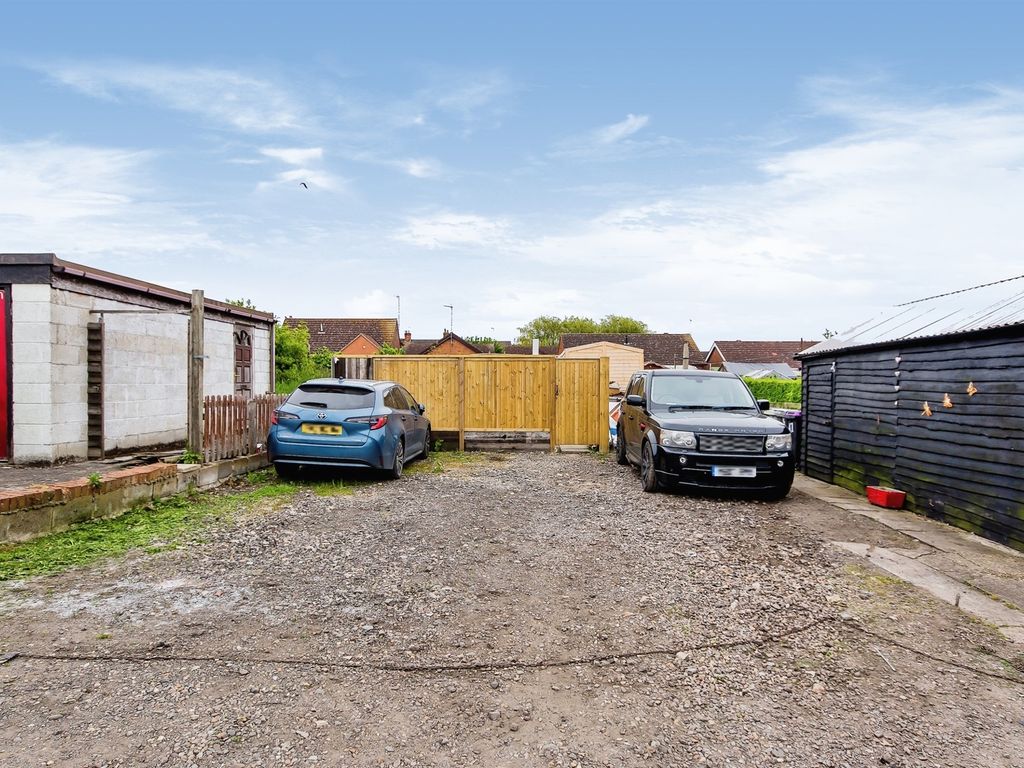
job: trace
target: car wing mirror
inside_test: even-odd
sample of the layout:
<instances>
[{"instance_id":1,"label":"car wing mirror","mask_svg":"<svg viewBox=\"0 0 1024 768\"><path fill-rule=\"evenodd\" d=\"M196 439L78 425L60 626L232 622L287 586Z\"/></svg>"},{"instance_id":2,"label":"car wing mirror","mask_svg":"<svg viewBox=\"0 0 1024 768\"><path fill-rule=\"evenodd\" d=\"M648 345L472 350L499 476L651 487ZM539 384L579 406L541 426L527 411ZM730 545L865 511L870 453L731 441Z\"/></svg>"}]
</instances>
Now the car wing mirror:
<instances>
[{"instance_id":1,"label":"car wing mirror","mask_svg":"<svg viewBox=\"0 0 1024 768\"><path fill-rule=\"evenodd\" d=\"M426 410L426 406L424 404L420 403L416 405L416 407L420 415L424 414Z\"/></svg>"},{"instance_id":2,"label":"car wing mirror","mask_svg":"<svg viewBox=\"0 0 1024 768\"><path fill-rule=\"evenodd\" d=\"M766 411L771 408L771 404L769 400L758 400L757 402L758 408L762 411Z\"/></svg>"},{"instance_id":3,"label":"car wing mirror","mask_svg":"<svg viewBox=\"0 0 1024 768\"><path fill-rule=\"evenodd\" d=\"M626 400L626 404L633 406L638 406L643 407L646 403L645 398L640 395L632 394L634 395L627 395Z\"/></svg>"}]
</instances>

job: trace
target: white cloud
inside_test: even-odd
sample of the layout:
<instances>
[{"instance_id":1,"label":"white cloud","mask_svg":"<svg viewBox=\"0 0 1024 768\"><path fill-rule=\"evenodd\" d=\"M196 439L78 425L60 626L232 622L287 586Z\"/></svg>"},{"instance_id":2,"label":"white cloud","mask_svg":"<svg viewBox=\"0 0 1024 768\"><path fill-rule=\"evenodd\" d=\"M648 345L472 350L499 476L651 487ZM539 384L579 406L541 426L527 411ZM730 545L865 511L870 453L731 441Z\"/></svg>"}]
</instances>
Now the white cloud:
<instances>
[{"instance_id":1,"label":"white cloud","mask_svg":"<svg viewBox=\"0 0 1024 768\"><path fill-rule=\"evenodd\" d=\"M223 124L244 132L261 133L299 130L306 127L309 119L304 110L290 95L272 82L231 70L196 67L173 67L124 62L106 64L73 63L41 67L55 80L91 96L113 100L142 95L167 108L196 114L212 122Z\"/></svg>"},{"instance_id":2,"label":"white cloud","mask_svg":"<svg viewBox=\"0 0 1024 768\"><path fill-rule=\"evenodd\" d=\"M634 115L630 113L623 121L597 129L594 133L594 139L601 144L612 144L634 134L646 126L649 121L649 115Z\"/></svg>"},{"instance_id":3,"label":"white cloud","mask_svg":"<svg viewBox=\"0 0 1024 768\"><path fill-rule=\"evenodd\" d=\"M191 248L220 248L192 218L169 204L151 199L147 168L154 155L134 150L60 144L50 140L0 145L0 226L5 251L56 252L76 257L97 256L104 259L119 254L156 254L186 251Z\"/></svg>"},{"instance_id":4,"label":"white cloud","mask_svg":"<svg viewBox=\"0 0 1024 768\"><path fill-rule=\"evenodd\" d=\"M681 143L667 136L656 136L648 138L631 138L646 127L650 120L649 115L635 115L630 113L621 121L593 129L585 133L558 141L549 156L556 158L565 158L582 160L609 161L633 159L650 156L656 156L672 151L678 151Z\"/></svg>"},{"instance_id":5,"label":"white cloud","mask_svg":"<svg viewBox=\"0 0 1024 768\"><path fill-rule=\"evenodd\" d=\"M311 189L319 188L332 191L344 189L347 185L346 181L336 176L322 170L311 168L297 168L277 173L272 179L258 183L257 190L264 190L283 185L297 186L304 182Z\"/></svg>"},{"instance_id":6,"label":"white cloud","mask_svg":"<svg viewBox=\"0 0 1024 768\"><path fill-rule=\"evenodd\" d=\"M266 147L260 149L260 153L265 156L275 159L290 165L302 166L314 160L319 160L323 158L323 147L295 148L280 148Z\"/></svg>"},{"instance_id":7,"label":"white cloud","mask_svg":"<svg viewBox=\"0 0 1024 768\"><path fill-rule=\"evenodd\" d=\"M410 217L406 222L406 226L394 236L397 240L423 248L431 249L452 248L465 248L500 244L506 240L510 225L504 219L492 219L477 215L448 212L441 212L430 215Z\"/></svg>"},{"instance_id":8,"label":"white cloud","mask_svg":"<svg viewBox=\"0 0 1024 768\"><path fill-rule=\"evenodd\" d=\"M429 158L411 158L399 162L399 166L409 175L418 178L433 178L441 175L441 169L440 164Z\"/></svg>"},{"instance_id":9,"label":"white cloud","mask_svg":"<svg viewBox=\"0 0 1024 768\"><path fill-rule=\"evenodd\" d=\"M573 270L590 275L583 287L606 280L618 311L644 316L660 330L685 330L693 317L699 338L818 335L826 327L843 329L888 304L1020 273L1024 264L1019 245L1024 238L1024 222L1014 207L1024 194L1024 94L1000 89L957 103L905 104L832 92L820 106L821 113L848 121L848 130L830 141L765 156L759 164L760 178L748 183L694 188L634 205L621 204L560 234L549 234L518 245L517 253L552 270Z\"/></svg>"}]
</instances>

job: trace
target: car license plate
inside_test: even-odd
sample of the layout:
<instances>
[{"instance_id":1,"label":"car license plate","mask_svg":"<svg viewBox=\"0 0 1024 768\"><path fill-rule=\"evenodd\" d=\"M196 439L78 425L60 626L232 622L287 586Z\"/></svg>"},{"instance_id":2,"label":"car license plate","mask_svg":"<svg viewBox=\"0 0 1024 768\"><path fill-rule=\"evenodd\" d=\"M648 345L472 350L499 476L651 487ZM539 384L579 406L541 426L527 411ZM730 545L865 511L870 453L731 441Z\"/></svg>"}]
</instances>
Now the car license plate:
<instances>
[{"instance_id":1,"label":"car license plate","mask_svg":"<svg viewBox=\"0 0 1024 768\"><path fill-rule=\"evenodd\" d=\"M331 425L308 423L304 423L301 427L301 432L307 434L336 435L341 435L344 429L339 425Z\"/></svg>"},{"instance_id":2,"label":"car license plate","mask_svg":"<svg viewBox=\"0 0 1024 768\"><path fill-rule=\"evenodd\" d=\"M717 477L725 477L752 478L756 477L756 468L751 466L718 466L716 465L712 467L712 476Z\"/></svg>"}]
</instances>

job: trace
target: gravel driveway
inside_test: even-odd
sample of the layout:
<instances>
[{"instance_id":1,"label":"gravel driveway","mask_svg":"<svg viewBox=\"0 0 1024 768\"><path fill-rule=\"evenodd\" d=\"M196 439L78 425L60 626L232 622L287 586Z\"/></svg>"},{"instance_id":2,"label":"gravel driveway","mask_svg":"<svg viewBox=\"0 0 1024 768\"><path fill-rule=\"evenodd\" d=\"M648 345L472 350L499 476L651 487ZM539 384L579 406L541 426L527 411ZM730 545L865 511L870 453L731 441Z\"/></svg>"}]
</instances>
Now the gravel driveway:
<instances>
[{"instance_id":1,"label":"gravel driveway","mask_svg":"<svg viewBox=\"0 0 1024 768\"><path fill-rule=\"evenodd\" d=\"M641 492L635 472L598 456L498 455L440 474L423 472L333 498L303 491L289 504L207 532L205 541L173 552L140 554L65 574L0 585L0 648L25 654L0 668L0 763L4 766L635 766L1024 766L1024 684L1006 660L1016 653L996 632L913 589L863 568L828 545L828 527L865 526L798 492L778 504ZM891 534L881 527L857 532L886 545ZM860 626L920 653L859 631Z\"/></svg>"}]
</instances>

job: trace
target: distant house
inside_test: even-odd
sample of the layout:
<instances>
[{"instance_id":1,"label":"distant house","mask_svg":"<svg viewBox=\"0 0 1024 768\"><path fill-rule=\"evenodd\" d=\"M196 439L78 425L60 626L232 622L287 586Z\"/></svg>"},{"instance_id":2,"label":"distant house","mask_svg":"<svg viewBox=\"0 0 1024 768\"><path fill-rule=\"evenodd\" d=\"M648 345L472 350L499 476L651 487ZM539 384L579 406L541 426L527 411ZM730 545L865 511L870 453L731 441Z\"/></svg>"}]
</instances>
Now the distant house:
<instances>
[{"instance_id":1,"label":"distant house","mask_svg":"<svg viewBox=\"0 0 1024 768\"><path fill-rule=\"evenodd\" d=\"M403 342L402 348L406 355L455 355L460 356L480 354L486 351L480 347L471 343L454 333L446 329L440 339L417 339L409 338Z\"/></svg>"},{"instance_id":2,"label":"distant house","mask_svg":"<svg viewBox=\"0 0 1024 768\"><path fill-rule=\"evenodd\" d=\"M644 368L644 352L640 347L623 345L605 341L600 341L568 348L559 355L560 358L595 358L608 357L609 364L610 387L616 390L624 391L634 373Z\"/></svg>"},{"instance_id":3,"label":"distant house","mask_svg":"<svg viewBox=\"0 0 1024 768\"><path fill-rule=\"evenodd\" d=\"M396 349L400 346L398 321L394 318L304 318L286 317L282 323L287 327L293 328L305 324L309 333L309 347L311 353L325 348L338 355L377 355L383 346L387 345Z\"/></svg>"},{"instance_id":4,"label":"distant house","mask_svg":"<svg viewBox=\"0 0 1024 768\"><path fill-rule=\"evenodd\" d=\"M644 367L670 368L687 366L692 367L703 367L705 357L690 334L686 333L678 334L662 333L658 334L588 333L571 333L560 336L559 353L571 348L599 342L609 342L615 344L640 348L644 354Z\"/></svg>"},{"instance_id":5,"label":"distant house","mask_svg":"<svg viewBox=\"0 0 1024 768\"><path fill-rule=\"evenodd\" d=\"M729 341L721 340L714 342L706 358L706 364L712 370L724 370L743 376L755 378L799 378L801 364L795 355L814 345L814 341L801 340L797 341Z\"/></svg>"},{"instance_id":6,"label":"distant house","mask_svg":"<svg viewBox=\"0 0 1024 768\"><path fill-rule=\"evenodd\" d=\"M533 350L532 344L517 344L509 342L502 342L505 354L518 355L533 355ZM545 355L557 355L559 352L558 345L540 345L538 354Z\"/></svg>"},{"instance_id":7,"label":"distant house","mask_svg":"<svg viewBox=\"0 0 1024 768\"><path fill-rule=\"evenodd\" d=\"M187 385L190 294L43 254L0 254L0 461L45 462L101 456L108 453L184 444L187 430ZM204 394L252 396L274 391L274 315L208 299L204 301Z\"/></svg>"}]
</instances>

